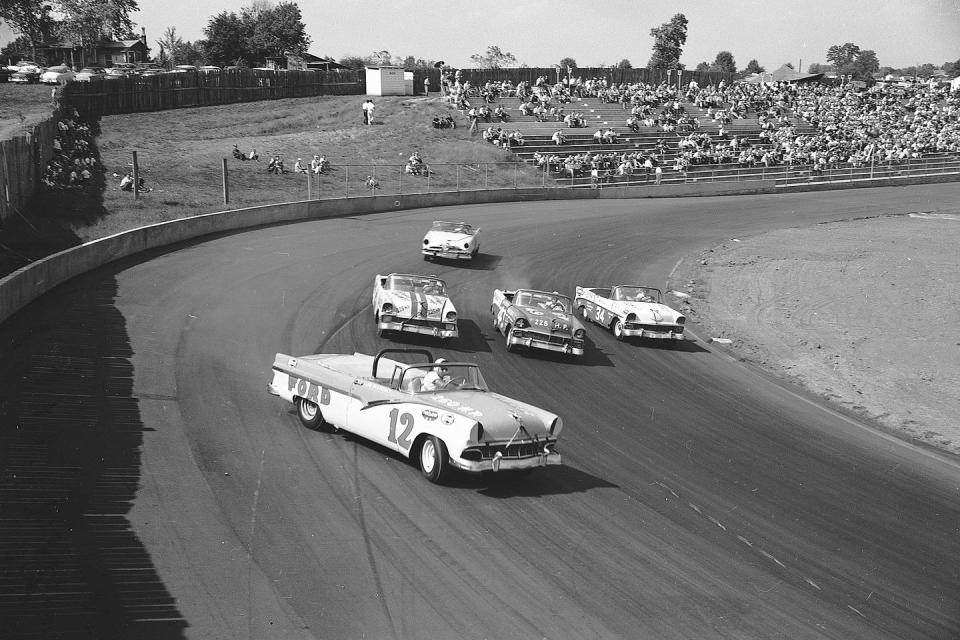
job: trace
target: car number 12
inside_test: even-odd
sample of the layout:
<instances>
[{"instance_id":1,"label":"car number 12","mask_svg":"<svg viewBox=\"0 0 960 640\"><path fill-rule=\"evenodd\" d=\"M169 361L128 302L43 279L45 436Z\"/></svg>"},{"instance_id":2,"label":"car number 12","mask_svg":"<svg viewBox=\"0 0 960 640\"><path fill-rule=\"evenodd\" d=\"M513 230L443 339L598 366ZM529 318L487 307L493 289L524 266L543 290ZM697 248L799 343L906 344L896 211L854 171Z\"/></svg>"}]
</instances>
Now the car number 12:
<instances>
[{"instance_id":1,"label":"car number 12","mask_svg":"<svg viewBox=\"0 0 960 640\"><path fill-rule=\"evenodd\" d=\"M400 414L399 409L395 408L389 412L390 424L388 438L389 442L394 443L404 450L409 449L412 443L408 438L414 426L414 418L412 414L408 413ZM397 435L398 421L402 429L401 434Z\"/></svg>"}]
</instances>

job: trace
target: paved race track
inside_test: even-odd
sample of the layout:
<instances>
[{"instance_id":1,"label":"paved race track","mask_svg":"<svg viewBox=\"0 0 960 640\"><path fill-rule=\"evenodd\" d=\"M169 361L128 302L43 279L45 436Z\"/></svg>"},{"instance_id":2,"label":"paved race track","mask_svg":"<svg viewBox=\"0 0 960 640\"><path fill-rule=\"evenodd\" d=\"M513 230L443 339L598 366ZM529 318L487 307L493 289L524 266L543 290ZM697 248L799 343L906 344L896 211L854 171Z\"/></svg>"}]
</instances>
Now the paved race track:
<instances>
[{"instance_id":1,"label":"paved race track","mask_svg":"<svg viewBox=\"0 0 960 640\"><path fill-rule=\"evenodd\" d=\"M588 354L580 360L506 352L488 310L494 287L532 286L572 293L576 284L646 283L663 287L676 261L727 239L776 228L880 214L940 210L960 200L957 184L729 198L537 203L410 211L278 226L218 237L113 265L60 287L1 326L0 614L13 637L115 638L554 639L955 639L960 636L960 469L957 461L898 442L732 360L715 346L695 339L679 347L620 343L597 325L588 325ZM290 406L265 392L274 353L372 352L398 342L377 338L369 302L375 273L431 271L445 278L460 312L462 340L434 354L479 362L492 389L562 414L564 466L539 470L526 478L456 476L448 486L430 485L413 466L391 453L343 434L318 433L302 429ZM483 255L471 266L424 264L417 249L424 230L436 218L463 218L483 228Z\"/></svg>"}]
</instances>

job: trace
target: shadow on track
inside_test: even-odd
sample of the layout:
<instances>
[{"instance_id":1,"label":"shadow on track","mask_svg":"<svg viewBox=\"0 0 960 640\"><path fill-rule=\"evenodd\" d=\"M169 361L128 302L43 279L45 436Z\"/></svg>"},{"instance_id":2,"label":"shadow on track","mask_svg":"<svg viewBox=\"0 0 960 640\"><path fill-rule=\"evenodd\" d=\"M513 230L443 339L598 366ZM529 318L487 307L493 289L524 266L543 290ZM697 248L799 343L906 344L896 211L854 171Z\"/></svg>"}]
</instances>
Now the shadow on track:
<instances>
[{"instance_id":1,"label":"shadow on track","mask_svg":"<svg viewBox=\"0 0 960 640\"><path fill-rule=\"evenodd\" d=\"M64 284L23 309L0 326L3 357L0 361L0 610L4 638L183 638L187 625L153 565L150 555L130 526L128 514L139 489L144 428L138 400L133 394L132 352L125 319L113 305L117 292L116 271L101 271Z\"/></svg>"},{"instance_id":2,"label":"shadow on track","mask_svg":"<svg viewBox=\"0 0 960 640\"><path fill-rule=\"evenodd\" d=\"M464 260L459 261L455 260L448 260L436 258L424 261L438 265L449 266L454 266L468 270L492 271L497 268L503 257L499 255L483 253L482 252L474 258L468 261Z\"/></svg>"}]
</instances>

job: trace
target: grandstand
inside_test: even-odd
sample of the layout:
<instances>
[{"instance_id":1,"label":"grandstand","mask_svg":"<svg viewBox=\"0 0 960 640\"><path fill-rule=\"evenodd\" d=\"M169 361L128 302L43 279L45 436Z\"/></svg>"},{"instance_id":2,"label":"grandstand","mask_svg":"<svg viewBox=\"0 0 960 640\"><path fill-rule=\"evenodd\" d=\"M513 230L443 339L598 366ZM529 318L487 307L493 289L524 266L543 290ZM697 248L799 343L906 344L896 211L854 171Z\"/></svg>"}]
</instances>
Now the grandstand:
<instances>
[{"instance_id":1,"label":"grandstand","mask_svg":"<svg viewBox=\"0 0 960 640\"><path fill-rule=\"evenodd\" d=\"M653 173L640 166L621 176L616 169L625 153L637 157L639 166L649 157L663 168L662 183L776 178L779 183L807 182L816 179L827 170L843 169L847 179L872 178L899 174L904 162L917 159L940 160L955 167L960 161L960 128L958 122L960 99L956 93L941 100L943 113L949 127L947 150L913 153L893 159L875 154L866 161L834 157L817 164L806 159L796 161L739 162L739 153L727 153L723 163L709 156L701 163L678 162L680 140L692 133L708 135L713 143L726 143L736 136L740 150L748 148L758 160L767 152L776 160L774 133L778 128L789 126L790 138L818 136L822 131L791 108L775 109L780 117L775 126L768 124L764 135L758 116L766 111L763 107L746 111L722 125L725 135L721 138L721 124L712 117L713 110L684 98L678 91L652 110L657 113L675 100L681 104L681 114L697 125L679 125L675 131L666 131L659 123L649 126L641 120L634 131L625 124L631 113L631 104L603 99L600 95L570 96L570 102L561 105L565 114L583 112L584 127L571 127L557 117L524 115L519 108L524 100L511 91L499 94L491 106L502 105L509 118L503 123L494 118L478 121L479 130L501 127L505 132L520 131L524 140L523 146L509 146L510 151L525 162L535 163L562 186L577 188L616 186L641 186L654 183ZM598 143L593 134L599 129L616 131L617 139L612 143ZM551 136L559 128L567 138L564 144L556 145ZM471 107L483 103L483 97L468 97ZM717 107L739 115L727 102ZM600 173L590 171L599 165Z\"/></svg>"}]
</instances>

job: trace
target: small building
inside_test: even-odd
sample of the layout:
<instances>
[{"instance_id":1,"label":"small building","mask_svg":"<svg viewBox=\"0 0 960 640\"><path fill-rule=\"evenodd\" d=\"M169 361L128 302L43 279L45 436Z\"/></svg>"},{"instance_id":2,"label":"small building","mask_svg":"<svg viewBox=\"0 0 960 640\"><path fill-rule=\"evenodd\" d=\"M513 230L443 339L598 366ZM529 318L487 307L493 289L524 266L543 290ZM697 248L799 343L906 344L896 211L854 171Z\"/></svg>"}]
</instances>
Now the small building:
<instances>
[{"instance_id":1,"label":"small building","mask_svg":"<svg viewBox=\"0 0 960 640\"><path fill-rule=\"evenodd\" d=\"M36 49L38 61L42 60L48 67L57 64L65 64L78 69L83 66L94 66L109 67L119 63L142 63L147 61L149 57L149 50L144 29L142 33L141 38L119 41L100 41L91 46L85 47L70 41L61 41L38 44Z\"/></svg>"},{"instance_id":2,"label":"small building","mask_svg":"<svg viewBox=\"0 0 960 640\"><path fill-rule=\"evenodd\" d=\"M408 81L403 67L389 66L380 67L366 67L366 89L367 95L387 96L392 95L413 95L413 89L412 72Z\"/></svg>"},{"instance_id":3,"label":"small building","mask_svg":"<svg viewBox=\"0 0 960 640\"><path fill-rule=\"evenodd\" d=\"M287 64L288 69L328 71L346 69L344 65L338 63L331 58L326 58L320 57L307 53L296 54L291 52L286 52Z\"/></svg>"}]
</instances>

